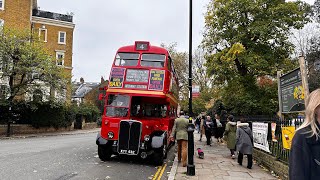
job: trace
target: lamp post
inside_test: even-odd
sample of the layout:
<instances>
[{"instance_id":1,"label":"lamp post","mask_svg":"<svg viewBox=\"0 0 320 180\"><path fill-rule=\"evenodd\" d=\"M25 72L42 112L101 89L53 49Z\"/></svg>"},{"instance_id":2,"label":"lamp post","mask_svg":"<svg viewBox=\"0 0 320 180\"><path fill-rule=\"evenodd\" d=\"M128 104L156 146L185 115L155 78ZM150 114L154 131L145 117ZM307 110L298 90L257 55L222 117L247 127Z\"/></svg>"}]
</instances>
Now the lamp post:
<instances>
[{"instance_id":1,"label":"lamp post","mask_svg":"<svg viewBox=\"0 0 320 180\"><path fill-rule=\"evenodd\" d=\"M189 11L189 56L189 101L189 116L188 135L188 160L187 171L187 175L192 176L196 175L195 174L195 170L194 159L193 160L194 154L194 139L193 135L194 129L194 125L192 121L192 117L191 117L193 113L192 112L192 0L190 0Z\"/></svg>"}]
</instances>

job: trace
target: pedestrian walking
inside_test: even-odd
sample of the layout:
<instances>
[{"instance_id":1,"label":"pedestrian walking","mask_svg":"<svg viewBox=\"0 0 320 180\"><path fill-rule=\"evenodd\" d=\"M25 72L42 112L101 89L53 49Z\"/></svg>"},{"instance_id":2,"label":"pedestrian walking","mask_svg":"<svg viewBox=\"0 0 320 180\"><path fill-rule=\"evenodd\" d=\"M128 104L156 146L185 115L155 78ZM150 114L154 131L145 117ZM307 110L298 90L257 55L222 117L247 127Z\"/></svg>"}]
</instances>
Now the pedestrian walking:
<instances>
[{"instance_id":1,"label":"pedestrian walking","mask_svg":"<svg viewBox=\"0 0 320 180\"><path fill-rule=\"evenodd\" d=\"M205 133L204 123L205 119L205 116L201 116L200 127L200 137L199 141L202 141L202 137Z\"/></svg>"},{"instance_id":2,"label":"pedestrian walking","mask_svg":"<svg viewBox=\"0 0 320 180\"><path fill-rule=\"evenodd\" d=\"M196 118L195 125L198 132L199 134L200 132L200 128L201 120L201 116L199 116Z\"/></svg>"},{"instance_id":3,"label":"pedestrian walking","mask_svg":"<svg viewBox=\"0 0 320 180\"><path fill-rule=\"evenodd\" d=\"M207 142L206 143L211 146L211 139L212 133L214 126L214 125L213 121L212 121L210 116L207 116L204 122L204 126L206 138Z\"/></svg>"},{"instance_id":4,"label":"pedestrian walking","mask_svg":"<svg viewBox=\"0 0 320 180\"><path fill-rule=\"evenodd\" d=\"M180 117L176 119L175 120L171 135L170 136L171 141L177 140L178 148L178 162L182 162L183 167L186 167L187 163L187 153L188 135L187 130L189 122L187 118L183 115L185 115L183 111L181 112L180 113Z\"/></svg>"},{"instance_id":5,"label":"pedestrian walking","mask_svg":"<svg viewBox=\"0 0 320 180\"><path fill-rule=\"evenodd\" d=\"M215 123L214 127L215 127L214 131L214 135L217 140L218 144L220 141L221 143L223 142L222 139L224 131L223 125L222 125L220 117L216 112L215 117Z\"/></svg>"},{"instance_id":6,"label":"pedestrian walking","mask_svg":"<svg viewBox=\"0 0 320 180\"><path fill-rule=\"evenodd\" d=\"M226 125L226 129L225 129L223 138L226 142L227 140L227 146L231 153L231 157L234 159L235 158L235 154L236 138L237 123L235 121L233 116L231 115L229 115L228 118L228 123Z\"/></svg>"},{"instance_id":7,"label":"pedestrian walking","mask_svg":"<svg viewBox=\"0 0 320 180\"><path fill-rule=\"evenodd\" d=\"M253 144L253 137L252 132L250 128L248 123L246 123L244 119L241 119L241 123L240 123L236 126L238 127L236 131L236 147L237 151L239 151L238 159L238 163L241 165L242 165L243 159L243 155L247 155L248 162L247 164L247 168L251 169L252 168L253 160L252 162Z\"/></svg>"},{"instance_id":8,"label":"pedestrian walking","mask_svg":"<svg viewBox=\"0 0 320 180\"><path fill-rule=\"evenodd\" d=\"M305 120L303 124L298 128L293 138L292 143L289 160L289 180L320 180L320 88L310 93L307 103L305 114Z\"/></svg>"}]
</instances>

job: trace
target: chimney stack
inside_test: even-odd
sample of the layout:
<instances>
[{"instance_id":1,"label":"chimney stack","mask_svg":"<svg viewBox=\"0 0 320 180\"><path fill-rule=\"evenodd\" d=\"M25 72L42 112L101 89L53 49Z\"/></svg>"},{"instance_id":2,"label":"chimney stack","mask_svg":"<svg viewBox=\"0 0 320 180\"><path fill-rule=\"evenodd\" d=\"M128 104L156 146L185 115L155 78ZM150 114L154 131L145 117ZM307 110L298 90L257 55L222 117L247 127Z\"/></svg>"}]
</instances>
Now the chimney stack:
<instances>
[{"instance_id":1,"label":"chimney stack","mask_svg":"<svg viewBox=\"0 0 320 180\"><path fill-rule=\"evenodd\" d=\"M80 83L83 84L84 82L84 78L81 77L80 79Z\"/></svg>"}]
</instances>

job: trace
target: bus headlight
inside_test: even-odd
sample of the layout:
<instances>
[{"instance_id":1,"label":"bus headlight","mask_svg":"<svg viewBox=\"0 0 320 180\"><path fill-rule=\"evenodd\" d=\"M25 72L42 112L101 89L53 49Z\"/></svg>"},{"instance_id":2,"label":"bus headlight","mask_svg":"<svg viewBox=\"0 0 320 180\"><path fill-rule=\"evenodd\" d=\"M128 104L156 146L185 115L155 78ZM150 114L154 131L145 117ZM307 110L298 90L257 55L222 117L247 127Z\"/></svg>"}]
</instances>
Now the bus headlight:
<instances>
[{"instance_id":1,"label":"bus headlight","mask_svg":"<svg viewBox=\"0 0 320 180\"><path fill-rule=\"evenodd\" d=\"M150 136L149 135L145 135L144 138L145 141L149 141L150 140Z\"/></svg>"},{"instance_id":2,"label":"bus headlight","mask_svg":"<svg viewBox=\"0 0 320 180\"><path fill-rule=\"evenodd\" d=\"M112 132L108 132L108 138L112 139L114 137L114 133Z\"/></svg>"}]
</instances>

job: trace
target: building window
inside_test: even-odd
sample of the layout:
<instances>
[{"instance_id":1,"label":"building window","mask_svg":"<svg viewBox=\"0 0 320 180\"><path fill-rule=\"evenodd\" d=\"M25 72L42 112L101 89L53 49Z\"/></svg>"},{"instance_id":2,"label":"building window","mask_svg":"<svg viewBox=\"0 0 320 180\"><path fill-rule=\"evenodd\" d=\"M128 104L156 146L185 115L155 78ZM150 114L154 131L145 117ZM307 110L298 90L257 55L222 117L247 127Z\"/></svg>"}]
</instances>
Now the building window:
<instances>
[{"instance_id":1,"label":"building window","mask_svg":"<svg viewBox=\"0 0 320 180\"><path fill-rule=\"evenodd\" d=\"M0 10L4 10L4 0L0 0Z\"/></svg>"},{"instance_id":2,"label":"building window","mask_svg":"<svg viewBox=\"0 0 320 180\"><path fill-rule=\"evenodd\" d=\"M40 77L39 73L35 72L33 72L32 74L31 72L31 77L33 80L38 79L40 79Z\"/></svg>"},{"instance_id":3,"label":"building window","mask_svg":"<svg viewBox=\"0 0 320 180\"><path fill-rule=\"evenodd\" d=\"M58 44L66 44L66 32L59 31L58 42Z\"/></svg>"},{"instance_id":4,"label":"building window","mask_svg":"<svg viewBox=\"0 0 320 180\"><path fill-rule=\"evenodd\" d=\"M39 41L47 42L47 29L43 28L39 28Z\"/></svg>"},{"instance_id":5,"label":"building window","mask_svg":"<svg viewBox=\"0 0 320 180\"><path fill-rule=\"evenodd\" d=\"M315 68L314 67L315 71L320 71L320 60L319 60L315 62L314 61L314 66Z\"/></svg>"},{"instance_id":6,"label":"building window","mask_svg":"<svg viewBox=\"0 0 320 180\"><path fill-rule=\"evenodd\" d=\"M33 101L36 102L42 102L43 98L43 93L40 89L36 89L33 93Z\"/></svg>"},{"instance_id":7,"label":"building window","mask_svg":"<svg viewBox=\"0 0 320 180\"><path fill-rule=\"evenodd\" d=\"M7 94L7 85L0 85L0 99L5 99Z\"/></svg>"},{"instance_id":8,"label":"building window","mask_svg":"<svg viewBox=\"0 0 320 180\"><path fill-rule=\"evenodd\" d=\"M4 24L4 20L2 19L0 19L0 32L2 32Z\"/></svg>"},{"instance_id":9,"label":"building window","mask_svg":"<svg viewBox=\"0 0 320 180\"><path fill-rule=\"evenodd\" d=\"M64 61L65 53L63 52L56 52L56 64L59 66L63 66L64 65Z\"/></svg>"}]
</instances>

